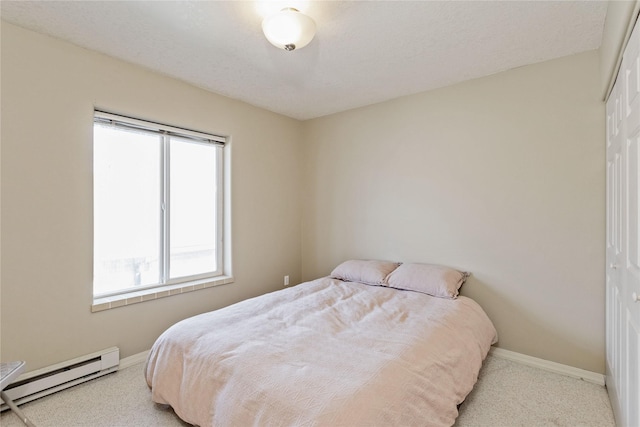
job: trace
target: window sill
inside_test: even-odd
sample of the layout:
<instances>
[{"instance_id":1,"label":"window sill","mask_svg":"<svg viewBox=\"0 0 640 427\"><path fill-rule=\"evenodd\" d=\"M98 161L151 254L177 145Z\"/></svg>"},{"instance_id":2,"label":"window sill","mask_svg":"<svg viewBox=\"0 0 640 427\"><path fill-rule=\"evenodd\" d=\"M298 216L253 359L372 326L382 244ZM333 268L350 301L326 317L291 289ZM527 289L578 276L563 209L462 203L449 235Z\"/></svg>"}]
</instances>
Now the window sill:
<instances>
[{"instance_id":1,"label":"window sill","mask_svg":"<svg viewBox=\"0 0 640 427\"><path fill-rule=\"evenodd\" d=\"M235 279L231 276L219 276L212 278L204 279L177 284L142 290L114 296L94 299L91 309L92 312L97 312L134 304L189 292L226 284L233 283Z\"/></svg>"}]
</instances>

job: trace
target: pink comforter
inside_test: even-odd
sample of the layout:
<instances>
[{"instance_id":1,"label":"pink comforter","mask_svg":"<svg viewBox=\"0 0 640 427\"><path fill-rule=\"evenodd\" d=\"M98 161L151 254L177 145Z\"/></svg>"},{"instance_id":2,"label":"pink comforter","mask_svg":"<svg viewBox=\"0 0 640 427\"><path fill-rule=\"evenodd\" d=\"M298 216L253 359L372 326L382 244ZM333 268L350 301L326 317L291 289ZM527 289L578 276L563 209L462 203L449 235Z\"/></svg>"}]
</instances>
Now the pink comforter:
<instances>
[{"instance_id":1,"label":"pink comforter","mask_svg":"<svg viewBox=\"0 0 640 427\"><path fill-rule=\"evenodd\" d=\"M170 405L185 422L204 426L451 426L458 415L457 408L475 384L480 367L497 335L493 325L478 304L465 296L451 301L414 292L323 278L241 302L231 306L181 321L162 334L151 349L145 369L146 379L155 402Z\"/></svg>"}]
</instances>

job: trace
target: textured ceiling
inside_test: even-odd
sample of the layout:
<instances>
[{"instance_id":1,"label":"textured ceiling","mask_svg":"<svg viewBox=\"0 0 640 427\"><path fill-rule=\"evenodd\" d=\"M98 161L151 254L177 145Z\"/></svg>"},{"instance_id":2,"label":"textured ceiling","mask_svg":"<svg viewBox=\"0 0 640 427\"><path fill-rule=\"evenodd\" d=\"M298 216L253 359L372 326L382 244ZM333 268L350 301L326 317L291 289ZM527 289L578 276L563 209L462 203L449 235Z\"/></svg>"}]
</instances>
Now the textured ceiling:
<instances>
[{"instance_id":1,"label":"textured ceiling","mask_svg":"<svg viewBox=\"0 0 640 427\"><path fill-rule=\"evenodd\" d=\"M107 54L191 83L202 88L298 119L309 119L432 89L525 65L599 48L607 6L607 1L352 1L151 1L4 1L0 3L0 12L3 20ZM317 23L317 35L307 47L291 52L276 49L262 35L261 22L265 14L291 5L310 15Z\"/></svg>"}]
</instances>

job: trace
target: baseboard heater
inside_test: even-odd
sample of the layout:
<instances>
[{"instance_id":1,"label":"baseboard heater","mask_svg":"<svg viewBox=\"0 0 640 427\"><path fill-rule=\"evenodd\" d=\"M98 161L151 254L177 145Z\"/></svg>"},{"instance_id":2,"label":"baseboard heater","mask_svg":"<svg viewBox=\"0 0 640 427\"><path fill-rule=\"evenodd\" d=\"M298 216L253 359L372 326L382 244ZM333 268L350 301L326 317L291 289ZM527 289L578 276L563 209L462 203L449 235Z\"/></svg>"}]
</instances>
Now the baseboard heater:
<instances>
[{"instance_id":1,"label":"baseboard heater","mask_svg":"<svg viewBox=\"0 0 640 427\"><path fill-rule=\"evenodd\" d=\"M5 388L6 396L19 405L90 380L113 372L117 371L119 366L119 348L113 347L102 351L83 356L22 375L14 382ZM9 408L1 399L0 412Z\"/></svg>"}]
</instances>

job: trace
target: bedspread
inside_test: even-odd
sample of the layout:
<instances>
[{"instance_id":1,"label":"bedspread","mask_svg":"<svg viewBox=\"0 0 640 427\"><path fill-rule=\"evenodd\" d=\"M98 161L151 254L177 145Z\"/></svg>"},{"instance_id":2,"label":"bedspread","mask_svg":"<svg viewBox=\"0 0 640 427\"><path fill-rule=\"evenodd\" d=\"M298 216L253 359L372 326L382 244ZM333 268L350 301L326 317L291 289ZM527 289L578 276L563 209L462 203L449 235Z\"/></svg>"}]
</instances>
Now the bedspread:
<instances>
[{"instance_id":1,"label":"bedspread","mask_svg":"<svg viewBox=\"0 0 640 427\"><path fill-rule=\"evenodd\" d=\"M171 405L180 418L190 423L203 426L451 426L458 414L457 407L472 389L483 361L497 337L494 327L480 306L469 298L441 299L418 293L324 278L251 299L179 322L159 336L150 353L144 370L154 402Z\"/></svg>"}]
</instances>

